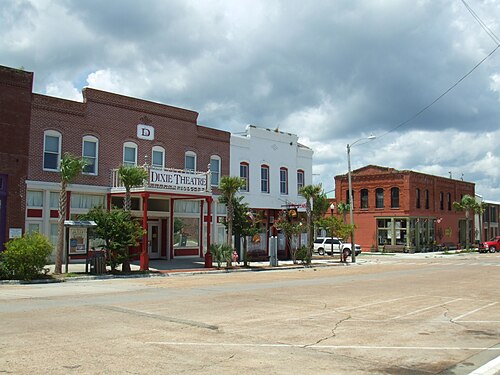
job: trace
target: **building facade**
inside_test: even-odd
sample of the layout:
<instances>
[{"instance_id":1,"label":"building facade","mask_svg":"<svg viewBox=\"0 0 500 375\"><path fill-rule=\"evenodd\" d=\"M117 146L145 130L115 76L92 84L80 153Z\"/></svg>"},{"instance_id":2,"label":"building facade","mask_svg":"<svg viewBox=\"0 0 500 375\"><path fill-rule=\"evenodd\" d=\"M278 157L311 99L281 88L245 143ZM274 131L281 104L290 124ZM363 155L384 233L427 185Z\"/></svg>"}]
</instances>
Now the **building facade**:
<instances>
[{"instance_id":1,"label":"building facade","mask_svg":"<svg viewBox=\"0 0 500 375\"><path fill-rule=\"evenodd\" d=\"M352 172L353 209L355 228L355 241L362 246L363 251L378 251L382 250L401 251L429 251L442 244L450 246L465 242L465 214L453 210L453 202L458 201L466 194L475 197L475 187L473 183L420 173L419 172L369 165ZM335 176L336 202L349 202L348 175ZM471 216L469 228L471 242L474 237L474 224Z\"/></svg>"},{"instance_id":2,"label":"building facade","mask_svg":"<svg viewBox=\"0 0 500 375\"><path fill-rule=\"evenodd\" d=\"M500 217L500 202L491 201L487 200L483 200L483 212L481 216L481 221L477 227L476 233L482 232L481 233L480 237L476 236L476 239L479 243L493 238L500 235L499 225ZM481 232L479 228L483 228Z\"/></svg>"},{"instance_id":3,"label":"building facade","mask_svg":"<svg viewBox=\"0 0 500 375\"><path fill-rule=\"evenodd\" d=\"M293 207L299 212L304 211L305 200L299 193L300 187L312 184L312 161L313 151L308 147L299 143L297 135L249 125L242 134L232 134L230 145L231 175L241 177L245 182L245 186L239 191L244 200L249 206L262 220L262 229L259 239L250 244L249 249L250 256L255 255L269 256L268 238L273 235L278 235L278 253L281 258L288 258L287 248L283 234L276 231L273 227L274 222L281 210ZM298 241L305 244L306 238L304 234Z\"/></svg>"}]
</instances>

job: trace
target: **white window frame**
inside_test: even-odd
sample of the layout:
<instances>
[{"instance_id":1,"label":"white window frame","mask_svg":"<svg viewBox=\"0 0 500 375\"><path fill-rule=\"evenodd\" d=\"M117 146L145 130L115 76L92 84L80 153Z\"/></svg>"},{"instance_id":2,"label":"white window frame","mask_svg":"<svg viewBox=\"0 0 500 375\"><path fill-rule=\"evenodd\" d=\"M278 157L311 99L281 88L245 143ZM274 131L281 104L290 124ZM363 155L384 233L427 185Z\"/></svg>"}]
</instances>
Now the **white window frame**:
<instances>
[{"instance_id":1,"label":"white window frame","mask_svg":"<svg viewBox=\"0 0 500 375\"><path fill-rule=\"evenodd\" d=\"M280 181L280 194L283 195L288 195L288 168L286 167L280 167L280 171L279 175Z\"/></svg>"},{"instance_id":2,"label":"white window frame","mask_svg":"<svg viewBox=\"0 0 500 375\"><path fill-rule=\"evenodd\" d=\"M165 148L161 146L153 146L151 156L151 166L155 168L159 168L164 169L165 167ZM154 164L154 154L157 152L161 152L162 154L162 165Z\"/></svg>"},{"instance_id":3,"label":"white window frame","mask_svg":"<svg viewBox=\"0 0 500 375\"><path fill-rule=\"evenodd\" d=\"M270 168L268 165L264 164L262 164L260 168L260 177L261 193L264 193L269 194L270 192ZM262 173L262 171L265 169L267 171L267 175L265 179L263 178ZM265 180L265 186L263 184ZM263 187L265 187L266 188L264 190Z\"/></svg>"},{"instance_id":4,"label":"white window frame","mask_svg":"<svg viewBox=\"0 0 500 375\"><path fill-rule=\"evenodd\" d=\"M133 142L125 142L123 146L123 165L128 166L137 166L137 153L138 155L137 148L137 144ZM126 148L129 148L134 149L134 155L135 159L134 163L125 160L125 152Z\"/></svg>"},{"instance_id":5,"label":"white window frame","mask_svg":"<svg viewBox=\"0 0 500 375\"><path fill-rule=\"evenodd\" d=\"M245 181L245 185L240 189L240 191L249 192L249 181L250 165L248 162L244 161L242 162L240 162L240 168L239 177L243 179ZM244 176L242 176L242 168L243 166L246 171L246 175Z\"/></svg>"},{"instance_id":6,"label":"white window frame","mask_svg":"<svg viewBox=\"0 0 500 375\"><path fill-rule=\"evenodd\" d=\"M97 137L89 135L83 137L82 142L82 156L83 160L93 159L94 161L94 171L92 172L83 172L83 174L94 175L98 175L98 165L99 145L99 141ZM95 143L95 154L96 155L92 156L85 155L85 144L86 142L93 143Z\"/></svg>"},{"instance_id":7,"label":"white window frame","mask_svg":"<svg viewBox=\"0 0 500 375\"><path fill-rule=\"evenodd\" d=\"M212 155L210 159L210 163L211 181L211 186L219 186L220 181L221 169L221 160L220 156L216 155ZM215 170L213 161L217 161L218 163L218 170Z\"/></svg>"},{"instance_id":8,"label":"white window frame","mask_svg":"<svg viewBox=\"0 0 500 375\"><path fill-rule=\"evenodd\" d=\"M197 171L197 155L195 152L191 151L187 151L186 150L185 155L184 169L189 170ZM187 158L189 157L193 157L194 159L194 169L191 169L187 167Z\"/></svg>"},{"instance_id":9,"label":"white window frame","mask_svg":"<svg viewBox=\"0 0 500 375\"><path fill-rule=\"evenodd\" d=\"M53 171L58 172L60 168L61 155L62 135L60 132L53 130L48 130L44 131L44 136L43 143L44 141L43 150L43 155L42 166L44 171ZM53 137L57 137L58 139L58 150L56 154L52 151L47 151L46 148L46 140L47 136ZM55 169L53 168L46 168L45 165L45 155L48 154L57 155L57 164Z\"/></svg>"},{"instance_id":10,"label":"white window frame","mask_svg":"<svg viewBox=\"0 0 500 375\"><path fill-rule=\"evenodd\" d=\"M302 187L303 188L305 185L305 171L301 169L298 169L297 172L297 192L299 193ZM301 178L298 177L301 176ZM302 181L299 180L302 179Z\"/></svg>"}]
</instances>

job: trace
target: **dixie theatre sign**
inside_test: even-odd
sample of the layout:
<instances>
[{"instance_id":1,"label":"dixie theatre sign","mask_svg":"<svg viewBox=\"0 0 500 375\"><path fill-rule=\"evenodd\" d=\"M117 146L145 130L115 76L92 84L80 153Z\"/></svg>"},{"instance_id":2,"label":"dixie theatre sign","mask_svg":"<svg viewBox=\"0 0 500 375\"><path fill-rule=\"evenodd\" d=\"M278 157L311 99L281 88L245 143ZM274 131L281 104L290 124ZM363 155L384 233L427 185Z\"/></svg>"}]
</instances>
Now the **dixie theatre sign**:
<instances>
[{"instance_id":1,"label":"dixie theatre sign","mask_svg":"<svg viewBox=\"0 0 500 375\"><path fill-rule=\"evenodd\" d=\"M166 189L196 191L207 191L207 175L204 173L200 173L180 171L158 170L150 169L149 176L149 184L155 186L153 185Z\"/></svg>"}]
</instances>

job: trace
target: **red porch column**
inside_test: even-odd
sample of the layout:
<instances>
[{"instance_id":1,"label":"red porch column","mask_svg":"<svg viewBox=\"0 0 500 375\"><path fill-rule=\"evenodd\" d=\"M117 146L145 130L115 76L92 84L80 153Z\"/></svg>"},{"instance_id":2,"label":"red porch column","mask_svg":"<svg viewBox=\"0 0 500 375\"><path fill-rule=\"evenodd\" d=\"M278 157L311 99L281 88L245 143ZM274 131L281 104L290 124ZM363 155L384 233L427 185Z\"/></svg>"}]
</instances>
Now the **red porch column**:
<instances>
[{"instance_id":1,"label":"red porch column","mask_svg":"<svg viewBox=\"0 0 500 375\"><path fill-rule=\"evenodd\" d=\"M207 251L205 255L205 268L212 268L212 256L210 251L211 241L211 233L212 219L211 210L213 199L212 197L208 197L206 198L207 204Z\"/></svg>"},{"instance_id":2,"label":"red porch column","mask_svg":"<svg viewBox=\"0 0 500 375\"><path fill-rule=\"evenodd\" d=\"M149 270L149 266L148 243L148 232L147 234L148 226L148 206L147 204L149 196L149 193L143 193L141 194L143 201L143 221L142 226L144 230L141 253L140 256L140 270Z\"/></svg>"}]
</instances>

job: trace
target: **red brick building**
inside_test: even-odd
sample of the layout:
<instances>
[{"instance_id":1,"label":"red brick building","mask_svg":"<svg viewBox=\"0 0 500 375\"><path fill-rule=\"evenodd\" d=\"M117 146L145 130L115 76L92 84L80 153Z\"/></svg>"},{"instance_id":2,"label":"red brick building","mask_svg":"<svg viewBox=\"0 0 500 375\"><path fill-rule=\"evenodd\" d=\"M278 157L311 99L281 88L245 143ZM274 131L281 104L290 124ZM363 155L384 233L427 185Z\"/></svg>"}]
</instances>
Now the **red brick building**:
<instances>
[{"instance_id":1,"label":"red brick building","mask_svg":"<svg viewBox=\"0 0 500 375\"><path fill-rule=\"evenodd\" d=\"M355 241L362 246L363 251L377 250L408 251L428 251L434 249L436 244L457 244L465 241L465 223L464 214L453 210L452 204L466 194L475 197L475 187L473 183L420 173L407 170L398 170L391 168L369 165L362 168L352 171L353 209L355 229ZM336 202L349 202L347 175L337 175L335 179L336 194ZM474 238L473 218L470 220L470 239Z\"/></svg>"},{"instance_id":2,"label":"red brick building","mask_svg":"<svg viewBox=\"0 0 500 375\"><path fill-rule=\"evenodd\" d=\"M197 125L198 112L87 88L83 92L83 102L76 102L32 93L32 74L3 67L0 71L0 84L2 88L0 95L1 133L13 136L1 137L2 147L0 177L6 193L1 188L2 208L6 212L2 218L2 229L15 227L28 232L37 231L48 236L56 244L57 237L58 201L60 186L59 162L65 152L84 157L88 164L84 172L69 187L68 219L74 219L94 206L122 206L124 193L116 172L120 165L146 166L150 177L145 186L132 189L132 212L142 223L147 231L140 248L151 258L171 259L178 256L202 256L211 242L211 233L219 224L215 213L219 213L214 198L220 177L229 174L230 133ZM86 241L82 238L83 234L75 232L70 251L79 252Z\"/></svg>"},{"instance_id":3,"label":"red brick building","mask_svg":"<svg viewBox=\"0 0 500 375\"><path fill-rule=\"evenodd\" d=\"M0 66L0 128L1 132L0 139L0 251L4 249L4 244L10 237L17 236L25 229L25 207L26 187L25 182L28 172L28 157L31 110L33 74L19 70L7 68Z\"/></svg>"}]
</instances>

